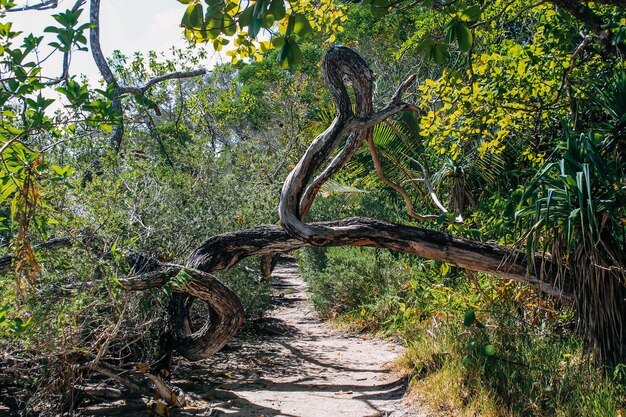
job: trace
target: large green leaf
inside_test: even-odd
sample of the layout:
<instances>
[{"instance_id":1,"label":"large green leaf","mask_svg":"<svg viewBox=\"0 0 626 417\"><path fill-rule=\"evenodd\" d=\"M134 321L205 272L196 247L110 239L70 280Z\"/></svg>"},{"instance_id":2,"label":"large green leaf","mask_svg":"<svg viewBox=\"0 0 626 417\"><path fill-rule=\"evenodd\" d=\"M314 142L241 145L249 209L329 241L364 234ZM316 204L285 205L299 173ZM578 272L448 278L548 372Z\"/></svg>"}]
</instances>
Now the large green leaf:
<instances>
[{"instance_id":1,"label":"large green leaf","mask_svg":"<svg viewBox=\"0 0 626 417\"><path fill-rule=\"evenodd\" d=\"M303 36L312 31L312 28L308 20L304 14L298 13L294 15L293 26L293 32L300 36Z\"/></svg>"},{"instance_id":2,"label":"large green leaf","mask_svg":"<svg viewBox=\"0 0 626 417\"><path fill-rule=\"evenodd\" d=\"M226 14L223 15L222 26L222 32L227 36L233 36L237 31L237 26L235 22L230 15Z\"/></svg>"},{"instance_id":3,"label":"large green leaf","mask_svg":"<svg viewBox=\"0 0 626 417\"><path fill-rule=\"evenodd\" d=\"M481 13L481 9L479 5L475 5L467 8L462 11L459 15L461 21L466 22L470 22L477 21L480 17Z\"/></svg>"},{"instance_id":4,"label":"large green leaf","mask_svg":"<svg viewBox=\"0 0 626 417\"><path fill-rule=\"evenodd\" d=\"M469 27L465 23L461 22L456 22L455 27L455 32L458 45L460 50L466 52L470 49L473 43L473 38L472 33Z\"/></svg>"},{"instance_id":5,"label":"large green leaf","mask_svg":"<svg viewBox=\"0 0 626 417\"><path fill-rule=\"evenodd\" d=\"M272 1L269 8L269 12L273 15L276 20L280 20L284 18L286 14L286 12L285 5L283 0L272 0Z\"/></svg>"},{"instance_id":6,"label":"large green leaf","mask_svg":"<svg viewBox=\"0 0 626 417\"><path fill-rule=\"evenodd\" d=\"M203 16L203 6L198 3L196 4L192 4L188 6L185 12L181 21L181 25L190 29L200 29L203 25L204 21Z\"/></svg>"}]
</instances>

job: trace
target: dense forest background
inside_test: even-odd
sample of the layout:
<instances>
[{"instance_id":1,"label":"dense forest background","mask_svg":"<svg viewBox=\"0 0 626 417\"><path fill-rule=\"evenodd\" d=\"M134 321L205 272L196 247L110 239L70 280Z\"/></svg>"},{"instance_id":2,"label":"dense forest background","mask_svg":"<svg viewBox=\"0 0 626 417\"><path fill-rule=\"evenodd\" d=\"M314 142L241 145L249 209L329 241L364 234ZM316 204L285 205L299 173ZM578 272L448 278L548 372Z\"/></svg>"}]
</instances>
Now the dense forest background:
<instances>
[{"instance_id":1,"label":"dense forest background","mask_svg":"<svg viewBox=\"0 0 626 417\"><path fill-rule=\"evenodd\" d=\"M320 190L305 221L326 221L362 216L500 246L524 260L530 274L515 281L443 262L379 248L327 247L318 243L295 253L319 312L359 330L401 337L408 348L403 363L414 393L444 415L621 416L626 402L625 172L626 96L626 12L622 1L415 1L312 2L180 0L183 29L189 41L227 50L233 61L206 71L198 68L204 56L201 49L178 50L174 60L149 51L103 57L98 42L98 0L76 2L70 10L59 10L48 28L19 35L10 20L21 6L0 0L0 83L0 202L0 269L0 392L6 405L33 415L53 415L80 407L80 384L103 375L141 380L140 363L150 367L161 360L173 297L189 283L184 269L158 288L130 292L125 280L153 263L182 265L207 237L277 223L282 184L315 138L330 127L338 109L320 71L322 59L330 46L340 44L357 51L373 71L373 105L383 109L402 84L407 110L374 126L371 136ZM241 299L248 324L270 309L268 282L261 275L266 256L252 256L215 275ZM92 52L103 77L98 83L71 72L71 55ZM59 78L41 77L42 47L49 44L64 59ZM196 321L212 312L197 305L189 313ZM59 7L56 1L43 1L40 7Z\"/></svg>"}]
</instances>

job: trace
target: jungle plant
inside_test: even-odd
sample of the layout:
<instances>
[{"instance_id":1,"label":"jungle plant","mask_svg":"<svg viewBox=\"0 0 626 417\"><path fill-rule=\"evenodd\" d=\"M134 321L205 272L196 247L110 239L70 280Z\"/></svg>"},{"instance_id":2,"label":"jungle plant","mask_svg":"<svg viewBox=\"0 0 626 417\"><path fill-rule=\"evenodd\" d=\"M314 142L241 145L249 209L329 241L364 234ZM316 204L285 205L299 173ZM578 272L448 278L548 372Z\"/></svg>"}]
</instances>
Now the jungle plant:
<instances>
[{"instance_id":1,"label":"jungle plant","mask_svg":"<svg viewBox=\"0 0 626 417\"><path fill-rule=\"evenodd\" d=\"M623 129L625 116L622 93L626 87L626 77L620 72L598 95L601 107L609 116L609 122L599 130L582 133L572 132L565 126L565 141L555 150L559 160L545 164L534 181L526 189L516 216L532 223L526 235L527 253L538 250L551 256L560 265L564 265L561 276L573 276L580 326L584 329L590 349L596 352L600 361L608 365L617 365L624 357L626 346L625 300L626 295L624 263L625 259L624 244L626 236L624 226L626 199L625 168L623 160Z\"/></svg>"}]
</instances>

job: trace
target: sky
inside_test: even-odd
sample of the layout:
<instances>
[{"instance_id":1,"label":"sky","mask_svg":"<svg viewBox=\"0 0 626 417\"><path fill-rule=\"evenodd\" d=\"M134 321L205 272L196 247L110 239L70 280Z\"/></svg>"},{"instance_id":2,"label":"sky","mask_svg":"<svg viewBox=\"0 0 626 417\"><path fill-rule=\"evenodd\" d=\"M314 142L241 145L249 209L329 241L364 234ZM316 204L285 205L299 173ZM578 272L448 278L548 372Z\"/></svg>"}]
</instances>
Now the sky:
<instances>
[{"instance_id":1,"label":"sky","mask_svg":"<svg viewBox=\"0 0 626 417\"><path fill-rule=\"evenodd\" d=\"M175 0L101 0L100 23L101 48L107 58L115 50L119 50L130 57L135 51L167 51L173 46L183 48L186 44L179 24L186 7ZM13 22L13 29L42 36L44 27L57 24L51 15L72 7L76 0L60 0L58 9L50 11L30 11L9 13L6 18ZM72 55L71 74L86 74L90 80L100 79L99 74L89 52L79 52ZM61 73L61 55L58 55L44 66L44 75L57 76ZM224 58L216 53L204 66L210 67ZM88 1L81 16L86 23L89 16ZM19 6L26 3L37 4L38 0L23 1L15 1Z\"/></svg>"}]
</instances>

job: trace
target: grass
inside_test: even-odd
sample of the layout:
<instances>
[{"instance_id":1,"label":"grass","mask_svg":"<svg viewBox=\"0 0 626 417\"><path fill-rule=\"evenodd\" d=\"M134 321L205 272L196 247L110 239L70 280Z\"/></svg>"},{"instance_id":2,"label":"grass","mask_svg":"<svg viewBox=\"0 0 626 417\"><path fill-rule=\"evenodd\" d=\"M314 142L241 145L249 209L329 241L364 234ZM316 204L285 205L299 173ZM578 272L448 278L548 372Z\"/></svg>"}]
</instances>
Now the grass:
<instances>
[{"instance_id":1,"label":"grass","mask_svg":"<svg viewBox=\"0 0 626 417\"><path fill-rule=\"evenodd\" d=\"M420 406L426 406L434 416L474 416L497 417L519 416L554 417L587 417L626 416L622 409L625 403L624 368L619 368L621 373L616 377L595 367L575 327L575 313L570 306L539 297L534 291L521 285L480 274L471 281L464 272L433 262L420 262L408 257L394 255L385 251L354 248L331 248L312 254L302 254L300 258L301 269L310 286L316 306L327 316L333 316L356 329L401 336L408 349L397 365L410 379L410 397L419 401Z\"/></svg>"}]
</instances>

